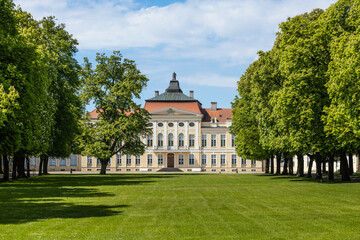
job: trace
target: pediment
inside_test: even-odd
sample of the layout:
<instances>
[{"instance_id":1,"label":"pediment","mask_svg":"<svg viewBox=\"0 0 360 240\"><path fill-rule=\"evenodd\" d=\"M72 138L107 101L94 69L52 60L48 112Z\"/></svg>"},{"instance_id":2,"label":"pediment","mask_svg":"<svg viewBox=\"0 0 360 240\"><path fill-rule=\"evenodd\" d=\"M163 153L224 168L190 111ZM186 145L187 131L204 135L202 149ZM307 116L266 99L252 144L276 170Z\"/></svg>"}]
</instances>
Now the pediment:
<instances>
[{"instance_id":1,"label":"pediment","mask_svg":"<svg viewBox=\"0 0 360 240\"><path fill-rule=\"evenodd\" d=\"M176 108L172 107L166 107L168 108L161 109L154 111L150 112L151 115L163 115L167 116L182 115L190 115L197 116L201 115L193 112L192 112Z\"/></svg>"}]
</instances>

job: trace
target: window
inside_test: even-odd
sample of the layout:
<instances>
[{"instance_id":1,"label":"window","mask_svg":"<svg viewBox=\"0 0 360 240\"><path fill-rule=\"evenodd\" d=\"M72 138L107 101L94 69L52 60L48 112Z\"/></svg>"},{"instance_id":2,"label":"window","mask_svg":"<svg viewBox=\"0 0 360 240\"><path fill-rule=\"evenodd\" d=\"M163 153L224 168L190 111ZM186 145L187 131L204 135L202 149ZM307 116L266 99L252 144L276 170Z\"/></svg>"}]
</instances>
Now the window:
<instances>
[{"instance_id":1,"label":"window","mask_svg":"<svg viewBox=\"0 0 360 240\"><path fill-rule=\"evenodd\" d=\"M216 147L216 135L211 135L211 147Z\"/></svg>"},{"instance_id":2,"label":"window","mask_svg":"<svg viewBox=\"0 0 360 240\"><path fill-rule=\"evenodd\" d=\"M180 127L184 127L184 123L182 122L180 122L179 125Z\"/></svg>"},{"instance_id":3,"label":"window","mask_svg":"<svg viewBox=\"0 0 360 240\"><path fill-rule=\"evenodd\" d=\"M256 169L251 169L252 172L256 172Z\"/></svg>"},{"instance_id":4,"label":"window","mask_svg":"<svg viewBox=\"0 0 360 240\"><path fill-rule=\"evenodd\" d=\"M158 165L163 165L163 156L164 155L160 154L158 156Z\"/></svg>"},{"instance_id":5,"label":"window","mask_svg":"<svg viewBox=\"0 0 360 240\"><path fill-rule=\"evenodd\" d=\"M160 132L160 134L158 134L158 146L161 147L163 146L163 136Z\"/></svg>"},{"instance_id":6,"label":"window","mask_svg":"<svg viewBox=\"0 0 360 240\"><path fill-rule=\"evenodd\" d=\"M172 123L168 123L169 128L170 127L173 127L175 125Z\"/></svg>"},{"instance_id":7,"label":"window","mask_svg":"<svg viewBox=\"0 0 360 240\"><path fill-rule=\"evenodd\" d=\"M246 159L241 158L241 164L247 165L246 164Z\"/></svg>"},{"instance_id":8,"label":"window","mask_svg":"<svg viewBox=\"0 0 360 240\"><path fill-rule=\"evenodd\" d=\"M206 154L203 154L202 157L202 164L205 165L206 165L206 161L207 159Z\"/></svg>"},{"instance_id":9,"label":"window","mask_svg":"<svg viewBox=\"0 0 360 240\"><path fill-rule=\"evenodd\" d=\"M148 154L147 156L148 164L151 165L152 165L152 154Z\"/></svg>"},{"instance_id":10,"label":"window","mask_svg":"<svg viewBox=\"0 0 360 240\"><path fill-rule=\"evenodd\" d=\"M87 164L92 164L92 156L87 156Z\"/></svg>"},{"instance_id":11,"label":"window","mask_svg":"<svg viewBox=\"0 0 360 240\"><path fill-rule=\"evenodd\" d=\"M207 134L206 136L205 134L201 136L202 147L206 147L207 145Z\"/></svg>"},{"instance_id":12,"label":"window","mask_svg":"<svg viewBox=\"0 0 360 240\"><path fill-rule=\"evenodd\" d=\"M71 155L70 158L70 166L77 166L78 164L78 157L75 155Z\"/></svg>"},{"instance_id":13,"label":"window","mask_svg":"<svg viewBox=\"0 0 360 240\"><path fill-rule=\"evenodd\" d=\"M212 165L216 165L216 156L217 155L213 154L211 156L211 163Z\"/></svg>"},{"instance_id":14,"label":"window","mask_svg":"<svg viewBox=\"0 0 360 240\"><path fill-rule=\"evenodd\" d=\"M100 164L100 160L101 159L97 158L97 164Z\"/></svg>"},{"instance_id":15,"label":"window","mask_svg":"<svg viewBox=\"0 0 360 240\"><path fill-rule=\"evenodd\" d=\"M256 164L256 160L251 160L251 164L254 165Z\"/></svg>"},{"instance_id":16,"label":"window","mask_svg":"<svg viewBox=\"0 0 360 240\"><path fill-rule=\"evenodd\" d=\"M232 147L235 147L235 135L232 135Z\"/></svg>"},{"instance_id":17,"label":"window","mask_svg":"<svg viewBox=\"0 0 360 240\"><path fill-rule=\"evenodd\" d=\"M66 158L60 158L60 162L59 165L62 166L66 166Z\"/></svg>"},{"instance_id":18,"label":"window","mask_svg":"<svg viewBox=\"0 0 360 240\"><path fill-rule=\"evenodd\" d=\"M221 147L225 147L226 143L226 135L223 134L219 137L221 138L220 145L221 143Z\"/></svg>"},{"instance_id":19,"label":"window","mask_svg":"<svg viewBox=\"0 0 360 240\"><path fill-rule=\"evenodd\" d=\"M183 147L184 145L184 134L180 133L182 134L179 134L179 144L178 142L179 147Z\"/></svg>"},{"instance_id":20,"label":"window","mask_svg":"<svg viewBox=\"0 0 360 240\"><path fill-rule=\"evenodd\" d=\"M221 154L220 157L220 163L221 165L225 165L226 161L225 156L225 154Z\"/></svg>"},{"instance_id":21,"label":"window","mask_svg":"<svg viewBox=\"0 0 360 240\"><path fill-rule=\"evenodd\" d=\"M126 163L127 165L131 165L131 155L127 154L129 155L126 155Z\"/></svg>"},{"instance_id":22,"label":"window","mask_svg":"<svg viewBox=\"0 0 360 240\"><path fill-rule=\"evenodd\" d=\"M163 127L163 123L158 123L158 127Z\"/></svg>"},{"instance_id":23,"label":"window","mask_svg":"<svg viewBox=\"0 0 360 240\"><path fill-rule=\"evenodd\" d=\"M117 155L116 157L117 161L117 164L120 165L122 164L122 156L121 155Z\"/></svg>"},{"instance_id":24,"label":"window","mask_svg":"<svg viewBox=\"0 0 360 240\"><path fill-rule=\"evenodd\" d=\"M183 165L184 163L184 155L183 154L179 154L178 159L178 161L179 165Z\"/></svg>"},{"instance_id":25,"label":"window","mask_svg":"<svg viewBox=\"0 0 360 240\"><path fill-rule=\"evenodd\" d=\"M193 147L195 142L195 136L193 135L189 135L189 147Z\"/></svg>"},{"instance_id":26,"label":"window","mask_svg":"<svg viewBox=\"0 0 360 240\"><path fill-rule=\"evenodd\" d=\"M138 155L136 156L135 157L135 164L138 165L140 164L140 156Z\"/></svg>"},{"instance_id":27,"label":"window","mask_svg":"<svg viewBox=\"0 0 360 240\"><path fill-rule=\"evenodd\" d=\"M168 136L168 146L173 146L174 144L173 138L173 134L171 132Z\"/></svg>"},{"instance_id":28,"label":"window","mask_svg":"<svg viewBox=\"0 0 360 240\"><path fill-rule=\"evenodd\" d=\"M151 127L153 126L153 123L148 123L148 126Z\"/></svg>"},{"instance_id":29,"label":"window","mask_svg":"<svg viewBox=\"0 0 360 240\"><path fill-rule=\"evenodd\" d=\"M147 138L147 146L150 147L153 145L153 136L152 135L148 135Z\"/></svg>"},{"instance_id":30,"label":"window","mask_svg":"<svg viewBox=\"0 0 360 240\"><path fill-rule=\"evenodd\" d=\"M194 127L196 125L192 122L190 122L189 126L192 127Z\"/></svg>"},{"instance_id":31,"label":"window","mask_svg":"<svg viewBox=\"0 0 360 240\"><path fill-rule=\"evenodd\" d=\"M189 154L189 165L194 165L194 154Z\"/></svg>"},{"instance_id":32,"label":"window","mask_svg":"<svg viewBox=\"0 0 360 240\"><path fill-rule=\"evenodd\" d=\"M237 164L237 155L236 154L232 154L232 163L233 165Z\"/></svg>"},{"instance_id":33,"label":"window","mask_svg":"<svg viewBox=\"0 0 360 240\"><path fill-rule=\"evenodd\" d=\"M56 158L52 157L49 159L49 166L56 166Z\"/></svg>"}]
</instances>

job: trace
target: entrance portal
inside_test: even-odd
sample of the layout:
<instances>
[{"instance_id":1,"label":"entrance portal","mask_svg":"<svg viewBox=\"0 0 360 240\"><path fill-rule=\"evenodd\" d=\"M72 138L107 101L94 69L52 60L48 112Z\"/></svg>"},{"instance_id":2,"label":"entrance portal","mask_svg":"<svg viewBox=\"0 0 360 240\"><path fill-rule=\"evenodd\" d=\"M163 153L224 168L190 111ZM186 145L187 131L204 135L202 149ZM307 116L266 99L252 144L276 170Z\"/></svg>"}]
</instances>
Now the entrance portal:
<instances>
[{"instance_id":1,"label":"entrance portal","mask_svg":"<svg viewBox=\"0 0 360 240\"><path fill-rule=\"evenodd\" d=\"M173 153L169 153L167 156L167 168L174 168L174 155Z\"/></svg>"}]
</instances>

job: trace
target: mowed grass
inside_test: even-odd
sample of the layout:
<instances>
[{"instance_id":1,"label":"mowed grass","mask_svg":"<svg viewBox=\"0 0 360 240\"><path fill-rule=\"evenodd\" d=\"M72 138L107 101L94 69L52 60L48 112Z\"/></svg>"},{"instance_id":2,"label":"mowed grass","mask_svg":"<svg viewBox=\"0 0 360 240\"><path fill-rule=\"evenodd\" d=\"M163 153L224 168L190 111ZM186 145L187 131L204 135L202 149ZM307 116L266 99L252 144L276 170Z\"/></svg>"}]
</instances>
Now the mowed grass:
<instances>
[{"instance_id":1,"label":"mowed grass","mask_svg":"<svg viewBox=\"0 0 360 240\"><path fill-rule=\"evenodd\" d=\"M127 175L52 175L19 180L14 182L0 184L0 239L179 239L360 239L360 183L321 183L293 177L235 174L211 174Z\"/></svg>"}]
</instances>

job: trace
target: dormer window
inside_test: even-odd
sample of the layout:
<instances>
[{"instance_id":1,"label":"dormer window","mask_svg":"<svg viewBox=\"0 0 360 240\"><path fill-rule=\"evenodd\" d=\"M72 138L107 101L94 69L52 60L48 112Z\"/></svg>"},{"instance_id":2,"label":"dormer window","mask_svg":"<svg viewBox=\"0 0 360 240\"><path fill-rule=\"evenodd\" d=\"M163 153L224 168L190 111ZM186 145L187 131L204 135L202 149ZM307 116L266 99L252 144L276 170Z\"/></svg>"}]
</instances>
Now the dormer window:
<instances>
[{"instance_id":1,"label":"dormer window","mask_svg":"<svg viewBox=\"0 0 360 240\"><path fill-rule=\"evenodd\" d=\"M216 117L212 117L211 119L211 123L216 123L217 121Z\"/></svg>"}]
</instances>

